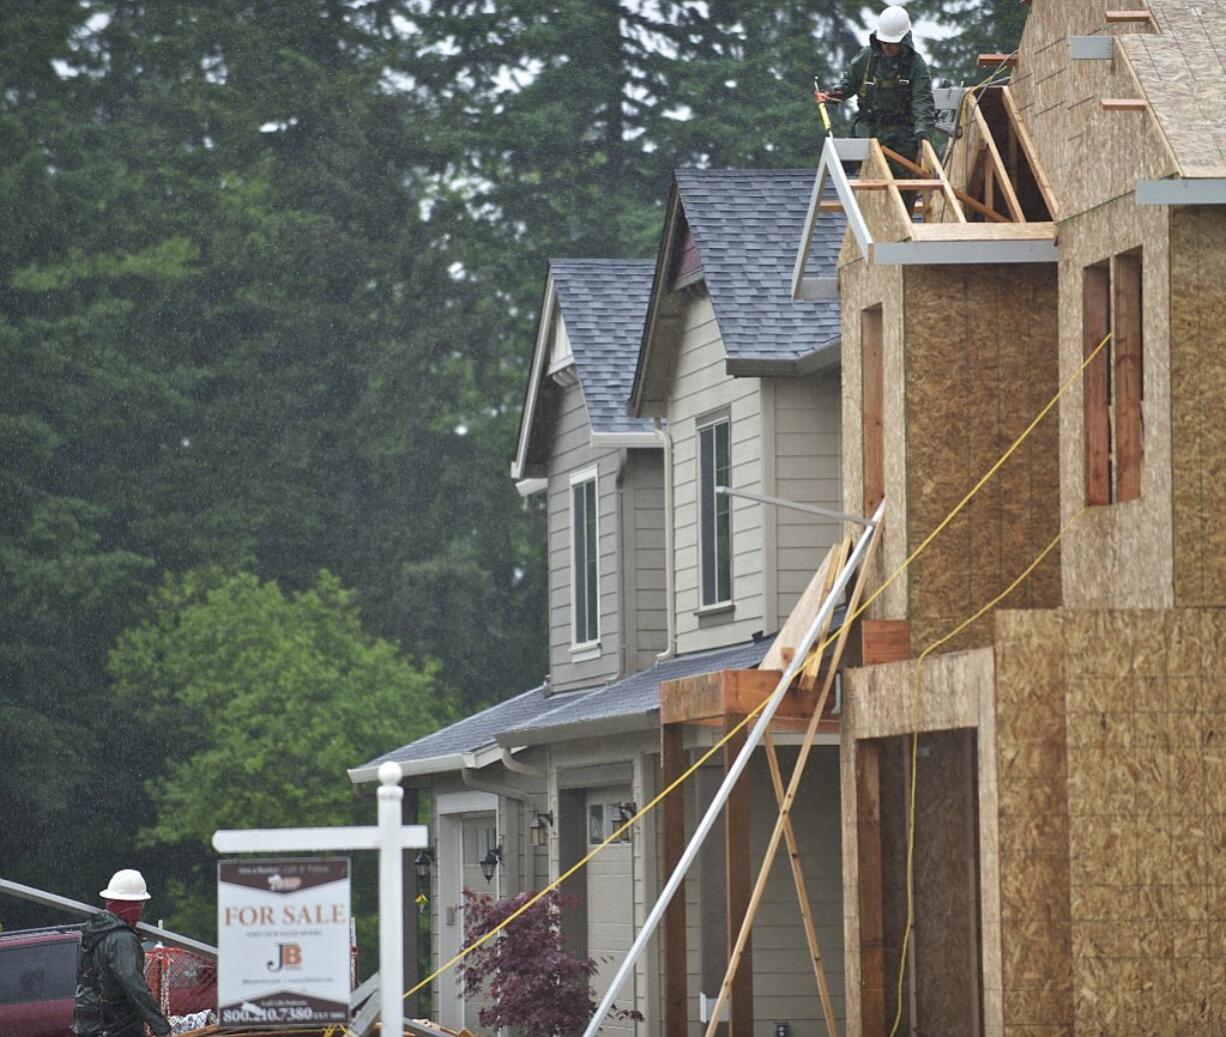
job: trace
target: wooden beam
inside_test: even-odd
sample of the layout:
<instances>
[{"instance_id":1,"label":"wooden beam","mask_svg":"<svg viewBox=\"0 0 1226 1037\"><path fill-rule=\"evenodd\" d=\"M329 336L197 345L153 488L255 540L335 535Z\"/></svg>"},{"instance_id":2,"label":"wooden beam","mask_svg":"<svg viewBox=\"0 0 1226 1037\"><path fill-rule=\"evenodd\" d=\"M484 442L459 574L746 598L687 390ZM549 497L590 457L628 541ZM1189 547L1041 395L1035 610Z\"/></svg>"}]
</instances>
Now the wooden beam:
<instances>
[{"instance_id":1,"label":"wooden beam","mask_svg":"<svg viewBox=\"0 0 1226 1037\"><path fill-rule=\"evenodd\" d=\"M1058 207L1053 189L1038 156L1037 150L1022 117L1009 87L1005 86L1000 90L1004 107L1020 146L1038 186L1042 198L1052 221L1058 220Z\"/></svg>"},{"instance_id":2,"label":"wooden beam","mask_svg":"<svg viewBox=\"0 0 1226 1037\"><path fill-rule=\"evenodd\" d=\"M664 976L663 1033L685 1033L687 1029L687 973L685 891L683 880L663 917L663 964ZM680 860L685 846L685 816L683 791L679 790L665 798L662 807L662 874L672 874ZM685 771L684 728L679 725L661 727L661 781L663 789L669 787Z\"/></svg>"},{"instance_id":3,"label":"wooden beam","mask_svg":"<svg viewBox=\"0 0 1226 1037\"><path fill-rule=\"evenodd\" d=\"M965 215L954 191L947 177L942 164L930 141L925 138L921 144L921 154L925 160L925 164L930 166L941 182L943 195L945 199L947 209L953 212L956 222L966 224Z\"/></svg>"},{"instance_id":4,"label":"wooden beam","mask_svg":"<svg viewBox=\"0 0 1226 1037\"><path fill-rule=\"evenodd\" d=\"M908 659L911 655L909 620L876 620L862 619L860 623L862 666L869 666Z\"/></svg>"},{"instance_id":5,"label":"wooden beam","mask_svg":"<svg viewBox=\"0 0 1226 1037\"><path fill-rule=\"evenodd\" d=\"M1008 218L988 208L981 202L965 191L955 188L954 193L961 202L991 221L1003 223L1009 223ZM887 147L882 146L882 150L885 156L920 176L928 176L927 172L922 167Z\"/></svg>"},{"instance_id":6,"label":"wooden beam","mask_svg":"<svg viewBox=\"0 0 1226 1037\"><path fill-rule=\"evenodd\" d=\"M1100 100L1100 108L1105 111L1144 111L1148 109L1148 101L1142 98L1130 98L1124 99L1104 98Z\"/></svg>"},{"instance_id":7,"label":"wooden beam","mask_svg":"<svg viewBox=\"0 0 1226 1037\"><path fill-rule=\"evenodd\" d=\"M1121 502L1140 498L1143 448L1142 409L1142 268L1140 254L1129 253L1115 256L1113 331L1114 374L1115 454L1116 500Z\"/></svg>"},{"instance_id":8,"label":"wooden beam","mask_svg":"<svg viewBox=\"0 0 1226 1037\"><path fill-rule=\"evenodd\" d=\"M907 207L902 200L901 193L894 178L893 172L890 168L884 152L884 146L875 138L870 138L869 143L870 160L874 155L881 159L881 164L887 173L887 191L890 201L889 203L902 223L905 239L909 240L913 237L912 230L913 226L912 213L908 212Z\"/></svg>"},{"instance_id":9,"label":"wooden beam","mask_svg":"<svg viewBox=\"0 0 1226 1037\"><path fill-rule=\"evenodd\" d=\"M1111 24L1146 23L1152 22L1152 13L1146 9L1137 10L1109 10L1105 12L1106 23Z\"/></svg>"},{"instance_id":10,"label":"wooden beam","mask_svg":"<svg viewBox=\"0 0 1226 1037\"><path fill-rule=\"evenodd\" d=\"M1006 65L1015 69L1018 64L1018 54L1015 52L1010 54L1000 53L982 53L977 56L977 64L981 67Z\"/></svg>"},{"instance_id":11,"label":"wooden beam","mask_svg":"<svg viewBox=\"0 0 1226 1037\"><path fill-rule=\"evenodd\" d=\"M752 1037L754 1024L752 947L749 938L738 945L739 922L749 909L751 890L750 830L752 818L749 774L742 774L730 793L724 812L726 879L726 942L729 962L733 962L729 991L729 1020L728 1037ZM745 745L747 731L743 727L723 748L725 774L730 771ZM726 718L725 731L733 729L744 717L733 714ZM739 957L733 958L733 950L737 945L740 949Z\"/></svg>"},{"instance_id":12,"label":"wooden beam","mask_svg":"<svg viewBox=\"0 0 1226 1037\"><path fill-rule=\"evenodd\" d=\"M834 551L833 546L828 552L797 603L792 609L786 621L759 666L760 670L781 670L785 668L812 621L817 614L827 593Z\"/></svg>"},{"instance_id":13,"label":"wooden beam","mask_svg":"<svg viewBox=\"0 0 1226 1037\"><path fill-rule=\"evenodd\" d=\"M831 1035L837 1035L837 1025L809 899L801 862L799 847L789 813L786 817L785 833L789 858L811 962L813 967L827 1031ZM768 730L764 737L768 762L777 804L781 810L786 796L776 750L773 739Z\"/></svg>"},{"instance_id":14,"label":"wooden beam","mask_svg":"<svg viewBox=\"0 0 1226 1037\"><path fill-rule=\"evenodd\" d=\"M880 801L880 749L875 742L855 741L858 882L860 986L863 1037L886 1037L885 1011L886 991L885 983L882 843Z\"/></svg>"},{"instance_id":15,"label":"wooden beam","mask_svg":"<svg viewBox=\"0 0 1226 1037\"><path fill-rule=\"evenodd\" d=\"M1105 505L1111 503L1109 396L1109 369L1110 345L1090 362L1083 377L1086 501L1090 506ZM1083 269L1083 356L1089 356L1100 343L1110 329L1109 269L1105 263Z\"/></svg>"},{"instance_id":16,"label":"wooden beam","mask_svg":"<svg viewBox=\"0 0 1226 1037\"><path fill-rule=\"evenodd\" d=\"M972 95L970 103L974 118L986 145L991 165L996 174L995 178L999 185L1007 207L1015 222L1025 224L1026 220L1012 183L1010 182L1002 159L988 124L976 99Z\"/></svg>"},{"instance_id":17,"label":"wooden beam","mask_svg":"<svg viewBox=\"0 0 1226 1037\"><path fill-rule=\"evenodd\" d=\"M940 179L891 179L889 180L854 180L849 182L851 187L855 190L889 190L892 186L902 190L927 191L939 190L943 185Z\"/></svg>"},{"instance_id":18,"label":"wooden beam","mask_svg":"<svg viewBox=\"0 0 1226 1037\"><path fill-rule=\"evenodd\" d=\"M837 199L822 199L819 203L818 208L819 212L843 212L844 208L843 203Z\"/></svg>"}]
</instances>

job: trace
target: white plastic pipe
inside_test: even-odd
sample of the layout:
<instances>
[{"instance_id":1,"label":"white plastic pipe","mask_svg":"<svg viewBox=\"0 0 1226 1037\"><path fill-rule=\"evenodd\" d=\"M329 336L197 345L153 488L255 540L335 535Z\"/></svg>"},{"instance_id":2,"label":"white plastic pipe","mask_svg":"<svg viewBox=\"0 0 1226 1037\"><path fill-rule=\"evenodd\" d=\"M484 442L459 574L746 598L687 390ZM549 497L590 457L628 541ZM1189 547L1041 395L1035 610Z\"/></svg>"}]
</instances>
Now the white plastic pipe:
<instances>
[{"instance_id":1,"label":"white plastic pipe","mask_svg":"<svg viewBox=\"0 0 1226 1037\"><path fill-rule=\"evenodd\" d=\"M723 808L735 785L761 741L789 686L802 666L818 635L834 612L835 606L864 555L882 518L885 504L884 499L873 516L871 525L865 530L811 624L754 725L742 750L733 763L638 935L617 972L584 1033L584 1037L595 1037L622 986L654 933L668 906Z\"/></svg>"},{"instance_id":2,"label":"white plastic pipe","mask_svg":"<svg viewBox=\"0 0 1226 1037\"><path fill-rule=\"evenodd\" d=\"M380 832L379 875L379 961L381 1012L381 1033L398 1035L403 1033L403 939L401 827L404 792L399 783L403 775L399 765L389 761L380 766L378 776L381 783L378 793L378 825Z\"/></svg>"}]
</instances>

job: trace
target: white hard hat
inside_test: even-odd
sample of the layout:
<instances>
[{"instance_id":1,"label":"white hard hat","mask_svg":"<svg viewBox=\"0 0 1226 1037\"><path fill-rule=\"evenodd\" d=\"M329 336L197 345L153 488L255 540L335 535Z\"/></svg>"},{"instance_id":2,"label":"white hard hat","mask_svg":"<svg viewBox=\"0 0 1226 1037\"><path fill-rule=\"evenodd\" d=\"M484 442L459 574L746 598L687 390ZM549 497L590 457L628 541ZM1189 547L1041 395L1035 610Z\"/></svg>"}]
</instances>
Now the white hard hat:
<instances>
[{"instance_id":1,"label":"white hard hat","mask_svg":"<svg viewBox=\"0 0 1226 1037\"><path fill-rule=\"evenodd\" d=\"M146 883L140 872L134 869L124 869L114 873L107 888L99 892L101 897L111 900L134 901L147 901L151 898L147 891Z\"/></svg>"},{"instance_id":2,"label":"white hard hat","mask_svg":"<svg viewBox=\"0 0 1226 1037\"><path fill-rule=\"evenodd\" d=\"M891 5L884 9L879 18L876 37L879 42L888 43L899 43L911 30L911 22L907 13L901 6Z\"/></svg>"}]
</instances>

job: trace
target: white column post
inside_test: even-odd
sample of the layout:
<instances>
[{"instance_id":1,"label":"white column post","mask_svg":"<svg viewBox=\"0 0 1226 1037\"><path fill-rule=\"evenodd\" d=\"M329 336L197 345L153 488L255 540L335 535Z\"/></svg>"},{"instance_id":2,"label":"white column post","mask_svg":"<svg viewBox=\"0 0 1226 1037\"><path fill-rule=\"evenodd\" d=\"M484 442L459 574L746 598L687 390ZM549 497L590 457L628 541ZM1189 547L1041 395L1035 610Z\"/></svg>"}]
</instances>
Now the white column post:
<instances>
[{"instance_id":1,"label":"white column post","mask_svg":"<svg viewBox=\"0 0 1226 1037\"><path fill-rule=\"evenodd\" d=\"M381 765L378 771L378 824L380 835L379 874L379 947L381 1014L381 1033L398 1037L403 1034L403 994L404 990L403 959L402 865L401 838L403 790L400 785L403 774L399 764L389 761Z\"/></svg>"}]
</instances>

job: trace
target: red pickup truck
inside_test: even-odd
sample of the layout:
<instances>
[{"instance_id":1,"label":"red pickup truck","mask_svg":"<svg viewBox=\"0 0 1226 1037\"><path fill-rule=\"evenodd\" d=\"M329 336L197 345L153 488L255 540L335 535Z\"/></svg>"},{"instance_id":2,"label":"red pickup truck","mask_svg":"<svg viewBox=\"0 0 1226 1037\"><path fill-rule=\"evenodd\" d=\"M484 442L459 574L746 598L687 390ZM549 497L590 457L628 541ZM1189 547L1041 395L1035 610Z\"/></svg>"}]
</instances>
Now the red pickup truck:
<instances>
[{"instance_id":1,"label":"red pickup truck","mask_svg":"<svg viewBox=\"0 0 1226 1037\"><path fill-rule=\"evenodd\" d=\"M0 1037L71 1037L76 976L76 955L81 925L68 925L0 934ZM177 948L151 947L146 943L146 975L155 998L170 1015L182 1015L216 1008L216 962Z\"/></svg>"}]
</instances>

